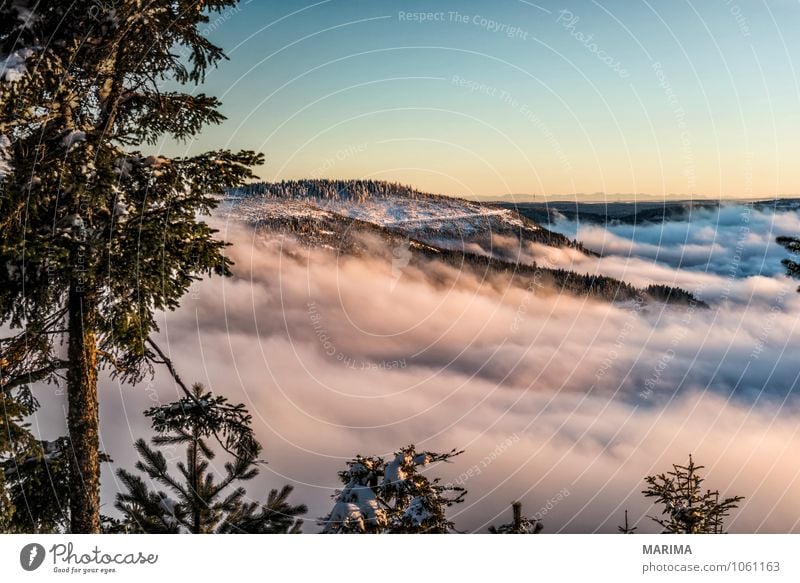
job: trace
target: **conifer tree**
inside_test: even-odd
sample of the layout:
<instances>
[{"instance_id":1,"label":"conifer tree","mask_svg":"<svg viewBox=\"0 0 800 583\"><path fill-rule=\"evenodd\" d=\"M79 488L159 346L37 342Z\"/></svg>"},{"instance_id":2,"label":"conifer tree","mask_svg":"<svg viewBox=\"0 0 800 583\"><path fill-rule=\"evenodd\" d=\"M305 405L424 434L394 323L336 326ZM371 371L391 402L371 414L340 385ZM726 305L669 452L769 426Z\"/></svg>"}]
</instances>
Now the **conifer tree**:
<instances>
[{"instance_id":1,"label":"conifer tree","mask_svg":"<svg viewBox=\"0 0 800 583\"><path fill-rule=\"evenodd\" d=\"M776 239L777 243L781 245L789 251L792 257L783 259L782 262L789 276L796 279L800 279L800 262L796 261L800 252L800 238L794 237L781 236ZM796 290L800 293L800 287Z\"/></svg>"},{"instance_id":2,"label":"conifer tree","mask_svg":"<svg viewBox=\"0 0 800 583\"><path fill-rule=\"evenodd\" d=\"M272 490L264 504L246 500L246 489L240 484L254 478L258 473L260 445L253 435L250 416L243 405L230 405L224 397L205 392L200 384L192 386L191 395L168 405L151 408L145 414L151 418L156 435L152 440L152 447L142 439L136 440L135 447L141 459L135 466L142 475L119 469L117 474L127 491L117 494L116 508L123 514L123 519L112 523L109 530L119 532L175 533L295 533L300 531L301 521L296 518L307 511L304 505L292 505L287 501L292 489L288 484L279 491ZM176 463L177 475L170 469L170 461L160 449L180 447L185 449L185 459ZM225 463L222 476L217 476L210 464L216 458L215 445L222 449L231 459ZM150 482L162 486L164 490L151 490Z\"/></svg>"},{"instance_id":3,"label":"conifer tree","mask_svg":"<svg viewBox=\"0 0 800 583\"><path fill-rule=\"evenodd\" d=\"M627 508L624 512L624 524L617 527L618 531L623 534L635 534L635 531L638 530L638 526L633 526L629 525L628 511Z\"/></svg>"},{"instance_id":4,"label":"conifer tree","mask_svg":"<svg viewBox=\"0 0 800 583\"><path fill-rule=\"evenodd\" d=\"M512 522L504 524L498 527L492 526L489 527L489 532L493 534L538 534L543 530L544 524L538 519L531 519L522 515L522 504L517 501L512 503Z\"/></svg>"},{"instance_id":5,"label":"conifer tree","mask_svg":"<svg viewBox=\"0 0 800 583\"><path fill-rule=\"evenodd\" d=\"M199 216L210 212L218 203L214 194L242 183L263 159L253 152L216 151L189 157L170 158L143 154L138 147L155 144L164 134L180 140L190 139L205 126L223 121L217 98L176 91L171 88L202 83L207 70L224 58L223 52L200 33L210 14L232 8L237 0L117 0L111 4L89 0L17 0L0 4L0 267L5 272L0 290L0 323L13 333L0 341L0 386L7 397L11 387L25 387L40 381L65 382L68 396L70 532L79 533L100 531L98 370L106 368L126 382L138 382L164 359L150 337L157 330L155 312L174 308L193 281L207 274L228 274L230 265L214 232Z\"/></svg>"},{"instance_id":6,"label":"conifer tree","mask_svg":"<svg viewBox=\"0 0 800 583\"><path fill-rule=\"evenodd\" d=\"M394 454L394 458L388 462L377 456L358 456L347 464L347 469L339 472L339 477L345 487L334 495L334 507L328 515L320 520L324 533L332 534L365 533L447 533L454 530L454 525L446 516L446 508L462 502L467 493L462 487L440 484L440 478L429 479L421 472L421 468L433 462L446 461L464 452L453 450L447 453L417 452L414 445L409 445Z\"/></svg>"},{"instance_id":7,"label":"conifer tree","mask_svg":"<svg viewBox=\"0 0 800 583\"><path fill-rule=\"evenodd\" d=\"M662 517L649 517L663 528L663 533L701 534L706 533L718 534L723 532L723 521L744 497L738 496L721 499L719 491L703 490L702 486L704 479L699 476L698 471L704 468L695 464L690 454L688 464L684 466L673 464L673 471L644 478L649 487L642 492L646 497L655 498L657 503L662 505Z\"/></svg>"}]
</instances>

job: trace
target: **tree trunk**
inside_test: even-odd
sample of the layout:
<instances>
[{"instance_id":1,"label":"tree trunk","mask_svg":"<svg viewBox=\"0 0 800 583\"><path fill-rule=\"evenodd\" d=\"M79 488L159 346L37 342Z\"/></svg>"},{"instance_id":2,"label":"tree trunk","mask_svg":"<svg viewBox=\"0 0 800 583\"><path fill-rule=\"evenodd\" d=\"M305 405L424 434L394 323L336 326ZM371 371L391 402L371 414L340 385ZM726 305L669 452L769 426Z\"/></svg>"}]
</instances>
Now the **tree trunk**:
<instances>
[{"instance_id":1,"label":"tree trunk","mask_svg":"<svg viewBox=\"0 0 800 583\"><path fill-rule=\"evenodd\" d=\"M84 289L82 282L73 282L70 287L68 302L68 333L69 337L67 382L68 386L68 414L67 418L72 455L70 466L70 533L100 533L100 463L99 440L99 411L97 393L96 303L93 294Z\"/></svg>"},{"instance_id":2,"label":"tree trunk","mask_svg":"<svg viewBox=\"0 0 800 583\"><path fill-rule=\"evenodd\" d=\"M199 461L198 456L199 445L198 443L200 438L196 423L193 429L193 441L191 447L191 478L192 498L193 502L192 506L193 518L193 534L202 534L201 521L201 512L200 507L201 501L199 491L198 468Z\"/></svg>"},{"instance_id":3,"label":"tree trunk","mask_svg":"<svg viewBox=\"0 0 800 583\"><path fill-rule=\"evenodd\" d=\"M522 511L521 513L522 506L521 502L516 501L512 503L513 519L513 526L515 532L520 532L522 525Z\"/></svg>"}]
</instances>

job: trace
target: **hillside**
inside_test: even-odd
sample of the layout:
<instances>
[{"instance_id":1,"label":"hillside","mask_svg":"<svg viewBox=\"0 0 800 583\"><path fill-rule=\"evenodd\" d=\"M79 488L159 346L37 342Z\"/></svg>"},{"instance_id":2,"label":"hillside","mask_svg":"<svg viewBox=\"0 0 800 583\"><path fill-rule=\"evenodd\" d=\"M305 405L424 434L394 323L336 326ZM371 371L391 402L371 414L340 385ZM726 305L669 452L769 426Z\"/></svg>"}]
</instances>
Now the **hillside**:
<instances>
[{"instance_id":1,"label":"hillside","mask_svg":"<svg viewBox=\"0 0 800 583\"><path fill-rule=\"evenodd\" d=\"M458 198L424 193L410 187L395 183L367 180L332 181L328 180L302 180L274 183L256 183L230 192L230 200L235 203L237 215L248 220L284 222L306 216L318 217L327 213L372 224L399 234L432 244L462 247L472 244L491 250L493 237L513 237L522 243L538 243L556 247L571 247L582 249L581 245L559 234L546 229L512 209L506 209Z\"/></svg>"},{"instance_id":2,"label":"hillside","mask_svg":"<svg viewBox=\"0 0 800 583\"><path fill-rule=\"evenodd\" d=\"M698 302L688 292L675 288L642 290L616 279L600 275L580 274L561 269L550 269L523 260L520 250L530 243L573 248L592 255L580 243L548 230L513 210L461 199L424 193L398 184L376 181L343 181L304 180L275 183L257 183L230 192L223 200L221 211L226 217L246 222L261 230L291 235L305 245L346 255L384 255L389 262L400 253L408 264L420 265L430 261L438 261L461 269L470 268L483 278L497 273L509 278L513 285L529 288L533 285L538 288L611 301L627 301L641 297L649 300L680 304ZM378 250L373 242L377 240L382 243Z\"/></svg>"}]
</instances>

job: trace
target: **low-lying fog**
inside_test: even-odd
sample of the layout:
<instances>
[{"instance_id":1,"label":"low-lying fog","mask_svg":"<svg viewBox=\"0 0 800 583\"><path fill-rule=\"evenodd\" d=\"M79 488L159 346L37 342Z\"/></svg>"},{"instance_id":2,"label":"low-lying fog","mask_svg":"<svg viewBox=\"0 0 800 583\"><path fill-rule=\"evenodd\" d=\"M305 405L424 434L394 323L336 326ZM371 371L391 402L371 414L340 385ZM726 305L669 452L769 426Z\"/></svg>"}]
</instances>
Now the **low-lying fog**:
<instances>
[{"instance_id":1,"label":"low-lying fog","mask_svg":"<svg viewBox=\"0 0 800 583\"><path fill-rule=\"evenodd\" d=\"M710 303L711 308L615 305L561 295L545 296L432 263L420 269L401 261L338 257L329 250L309 250L284 239L263 237L244 225L218 223L236 265L233 279L214 278L197 284L178 311L164 318L161 339L186 381L201 382L250 408L269 463L249 492L255 497L286 482L296 485L293 500L310 506L305 532L318 531L314 519L326 513L345 461L358 453L386 455L409 442L430 450L466 449L453 463L431 466L429 473L464 485L470 493L450 514L459 529L472 532L510 520L509 502L521 499L525 515L542 517L546 532L614 532L626 509L643 532L657 531L644 515L652 510L640 493L645 475L665 471L691 454L706 467L707 487L747 498L727 524L732 532L800 532L800 410L795 393L800 373L800 297L779 263L785 252L773 242L777 235L800 232L799 217L733 206L694 215L691 222L604 228L561 222L557 228L604 254L599 260L575 252L531 246L522 253L546 265L615 276L635 284L662 283L684 287ZM103 446L116 461L104 467L103 494L108 513L117 487L112 469L133 466L132 440L149 432L141 410L177 396L169 378L160 372L154 382L130 388L105 379L101 388ZM44 424L61 414L51 408L36 418Z\"/></svg>"}]
</instances>

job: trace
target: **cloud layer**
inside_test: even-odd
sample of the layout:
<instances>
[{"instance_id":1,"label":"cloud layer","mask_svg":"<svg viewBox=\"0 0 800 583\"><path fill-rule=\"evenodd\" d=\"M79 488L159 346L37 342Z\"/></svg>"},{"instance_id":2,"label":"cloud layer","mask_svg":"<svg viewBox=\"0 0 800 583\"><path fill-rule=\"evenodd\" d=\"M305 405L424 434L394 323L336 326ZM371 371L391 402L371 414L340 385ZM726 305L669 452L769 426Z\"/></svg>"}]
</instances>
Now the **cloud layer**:
<instances>
[{"instance_id":1,"label":"cloud layer","mask_svg":"<svg viewBox=\"0 0 800 583\"><path fill-rule=\"evenodd\" d=\"M509 520L511 500L521 499L526 514L542 516L547 532L614 532L626 507L645 532L655 530L643 516L652 509L640 493L645 475L665 471L691 454L707 467L708 487L748 498L729 523L734 532L800 532L800 470L793 454L800 445L800 412L797 401L800 298L775 266L779 259L769 240L800 226L796 217L752 213L740 272L726 273L738 227L735 207L712 218L714 236L701 224L665 225L656 239L657 225L631 231L581 226L577 235L606 253L599 261L568 251L531 247L524 252L546 264L615 275L637 284L670 283L696 291L711 303L711 309L609 304L565 296L537 294L491 279L436 264L418 268L381 259L338 257L331 250L309 250L236 224L220 224L236 265L234 278L201 281L178 309L163 320L162 339L186 381L198 381L250 407L269 462L252 493L288 482L297 485L296 500L309 503L311 520L327 512L342 464L356 454L388 454L409 442L433 450L466 449L454 463L430 468L430 472L468 488L467 502L451 512L458 527L470 532ZM130 442L148 431L141 410L175 398L175 388L161 372L151 384L123 388L107 379L102 383L103 447L114 456L116 466L132 466ZM683 258L706 240L711 260L688 267ZM103 478L104 500L110 505L117 487L108 466ZM58 416L45 410L39 420L43 425ZM760 256L767 268L756 270ZM651 247L661 240L659 255Z\"/></svg>"}]
</instances>

